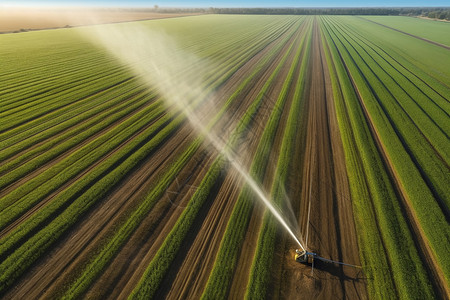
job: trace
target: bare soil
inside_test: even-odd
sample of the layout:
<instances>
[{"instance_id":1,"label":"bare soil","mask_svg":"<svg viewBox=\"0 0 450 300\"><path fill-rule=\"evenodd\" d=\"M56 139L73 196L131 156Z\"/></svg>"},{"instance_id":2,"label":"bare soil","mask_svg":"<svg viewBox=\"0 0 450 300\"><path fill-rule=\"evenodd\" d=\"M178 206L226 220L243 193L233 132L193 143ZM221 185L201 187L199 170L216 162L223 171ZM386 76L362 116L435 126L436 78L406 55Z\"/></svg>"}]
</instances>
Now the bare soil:
<instances>
[{"instance_id":1,"label":"bare soil","mask_svg":"<svg viewBox=\"0 0 450 300\"><path fill-rule=\"evenodd\" d=\"M135 11L116 9L90 9L76 8L68 9L34 8L0 7L0 33L7 33L20 32L32 30L53 29L58 28L83 26L88 25L112 23L168 18L188 16L197 14L177 13L160 13L153 11Z\"/></svg>"}]
</instances>

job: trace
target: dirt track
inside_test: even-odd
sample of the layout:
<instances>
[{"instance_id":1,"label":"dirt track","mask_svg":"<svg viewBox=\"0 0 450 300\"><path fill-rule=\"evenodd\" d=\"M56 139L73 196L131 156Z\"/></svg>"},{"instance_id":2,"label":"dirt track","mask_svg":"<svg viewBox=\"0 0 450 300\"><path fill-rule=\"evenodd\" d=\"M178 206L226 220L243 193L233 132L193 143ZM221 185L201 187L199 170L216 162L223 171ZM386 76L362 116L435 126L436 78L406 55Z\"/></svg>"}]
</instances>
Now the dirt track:
<instances>
[{"instance_id":1,"label":"dirt track","mask_svg":"<svg viewBox=\"0 0 450 300\"><path fill-rule=\"evenodd\" d=\"M305 93L305 128L306 132L303 170L298 170L302 173L302 186L299 222L309 250L325 258L352 264L359 265L359 255L349 189L347 179L344 156L336 119L329 76L322 45L319 26L315 20L313 28L312 45L307 86ZM294 262L294 257L296 245L288 240L284 252L282 279L279 298L284 299L297 299L300 295L306 299L367 299L363 272L359 269L340 266L316 261L313 274L311 267ZM309 205L311 199L310 216L310 221L307 225Z\"/></svg>"},{"instance_id":2,"label":"dirt track","mask_svg":"<svg viewBox=\"0 0 450 300\"><path fill-rule=\"evenodd\" d=\"M360 19L371 22L378 25L398 32L415 38L429 43L443 48L449 50L450 50L450 46L445 45L428 39L400 30L383 24L379 23L375 21L360 17Z\"/></svg>"},{"instance_id":3,"label":"dirt track","mask_svg":"<svg viewBox=\"0 0 450 300\"><path fill-rule=\"evenodd\" d=\"M68 26L81 26L97 24L135 21L189 16L194 14L168 13L159 13L152 11L142 11L116 10L76 8L72 9L29 8L16 8L0 7L0 33L7 33L34 30L61 28Z\"/></svg>"}]
</instances>

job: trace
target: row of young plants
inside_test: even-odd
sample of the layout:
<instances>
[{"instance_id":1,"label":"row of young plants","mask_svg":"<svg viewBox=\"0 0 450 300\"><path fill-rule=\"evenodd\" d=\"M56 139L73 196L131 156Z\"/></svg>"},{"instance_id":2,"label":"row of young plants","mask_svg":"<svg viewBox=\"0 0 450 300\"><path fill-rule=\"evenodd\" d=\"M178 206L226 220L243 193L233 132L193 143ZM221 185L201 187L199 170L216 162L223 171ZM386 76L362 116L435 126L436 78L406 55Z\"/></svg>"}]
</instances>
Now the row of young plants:
<instances>
[{"instance_id":1,"label":"row of young plants","mask_svg":"<svg viewBox=\"0 0 450 300\"><path fill-rule=\"evenodd\" d=\"M361 37L360 40L364 40L386 59L391 65L406 77L431 100L420 104L425 110L428 105L435 105L445 112L449 112L450 106L449 97L450 87L443 78L430 73L429 69L437 69L437 66L444 70L447 63L440 60L448 51L410 37L404 36L400 34L384 28L380 28L357 18L349 18L340 24L352 31L352 36ZM429 63L426 66L418 65L423 57ZM410 51L407 52L398 50L406 48ZM435 111L431 115L435 116Z\"/></svg>"},{"instance_id":2,"label":"row of young plants","mask_svg":"<svg viewBox=\"0 0 450 300\"><path fill-rule=\"evenodd\" d=\"M66 90L70 91L91 85L90 81L96 80L100 82L104 82L107 76L120 75L117 71L124 68L122 66L108 62L101 64L96 63L89 69L89 61L83 63L84 67L79 69L67 70L66 76L53 77L50 71L46 76L53 78L49 83L42 85L36 82L31 82L28 88L7 93L8 96L5 104L9 104L1 114L2 117L7 117L13 114L22 114L26 112L33 112L33 108L42 107L46 104L53 103L57 95L62 96ZM26 75L17 81L25 83L27 79ZM64 103L71 101L73 97L68 97L68 99L64 99ZM106 77L103 81L101 77ZM6 92L9 89L5 88Z\"/></svg>"},{"instance_id":3,"label":"row of young plants","mask_svg":"<svg viewBox=\"0 0 450 300\"><path fill-rule=\"evenodd\" d=\"M214 185L217 181L222 171L228 165L234 162L227 162L227 160L223 155L219 155L214 161L181 215L146 269L141 279L129 297L133 299L140 299L144 297L153 297L158 289L160 284L180 249L181 245L189 231L200 209L204 204ZM287 51L259 93L248 109L246 113L233 131L227 145L229 149L234 149L241 138L241 134L246 131L251 126L255 116L263 102L265 93L273 83L283 64L284 59L289 53ZM292 38L300 24L296 24L284 40L278 44L272 52L271 56L278 53L288 42L292 42Z\"/></svg>"},{"instance_id":4,"label":"row of young plants","mask_svg":"<svg viewBox=\"0 0 450 300\"><path fill-rule=\"evenodd\" d=\"M3 290L8 286L41 254L65 231L74 224L82 213L91 207L96 200L101 198L118 180L124 176L141 160L156 147L178 126L184 121L184 116L177 116L170 125L162 124L158 128L156 136L143 146L139 142L134 142L134 146L126 146L90 172L61 193L46 206L22 224L12 233L4 239L1 247L3 256L7 259L0 265L3 271L1 290ZM210 92L217 88L221 81L210 87ZM148 123L150 115L148 115L144 118ZM24 243L21 247L17 249L18 243ZM115 136L111 136L109 140L115 140ZM229 74L236 70L230 69ZM227 76L219 78L225 80ZM119 156L124 157L116 161ZM84 189L88 191L83 193Z\"/></svg>"},{"instance_id":5,"label":"row of young plants","mask_svg":"<svg viewBox=\"0 0 450 300\"><path fill-rule=\"evenodd\" d=\"M72 58L69 60L65 57L55 56L48 60L53 63L48 63L44 66L36 66L35 60L29 61L25 69L16 68L12 73L8 74L2 73L0 77L3 80L0 86L0 95L4 96L9 95L5 100L5 106L1 108L1 112L9 110L28 103L33 96L39 95L39 91L34 87L38 85L46 91L52 88L59 88L63 86L65 82L73 80L77 75L86 76L86 72L93 68L107 70L115 65L109 57L93 52L91 48L89 55L76 55L76 59ZM34 56L42 54L38 52L33 54Z\"/></svg>"},{"instance_id":6,"label":"row of young plants","mask_svg":"<svg viewBox=\"0 0 450 300\"><path fill-rule=\"evenodd\" d=\"M349 69L363 100L363 105L367 110L376 131L376 135L380 138L383 148L394 171L396 179L407 196L406 200L418 220L433 253L447 281L450 273L450 262L446 259L450 243L450 229L444 213L427 183L423 173L418 168L417 160L429 158L433 159L433 152L429 153L419 148L421 146L419 138L414 139L415 132L412 127L410 132L402 126L407 126L407 122L397 116L400 112L387 110L386 106L390 105L387 100L391 97L370 67L340 33L337 29L333 30L336 42L345 62ZM448 180L448 171L443 170L440 174L436 174L435 179L443 181ZM441 186L437 191L444 200L448 193L448 186ZM433 174L433 172L423 167L427 171L427 175ZM411 134L413 141L407 140Z\"/></svg>"},{"instance_id":7,"label":"row of young plants","mask_svg":"<svg viewBox=\"0 0 450 300\"><path fill-rule=\"evenodd\" d=\"M370 119L366 119L363 112L366 108L366 103L374 97L372 89L360 72L361 62L357 64L353 59L352 53L344 46L344 42L329 19L325 19L323 27L329 47L336 74L332 71L333 84L339 83L343 97L336 93L338 117L344 143L348 170L357 225L363 226L364 230L358 230L362 260L367 273L373 276L374 281L369 281L369 291L375 298L394 297L433 297L434 292L426 270L414 242L414 237L408 226L400 201L395 193L393 185L376 146L374 142L375 136L380 129L376 123L376 132L370 132L369 125L373 118L371 113ZM368 196L371 203L365 203L367 199L361 199L357 196Z\"/></svg>"},{"instance_id":8,"label":"row of young plants","mask_svg":"<svg viewBox=\"0 0 450 300\"><path fill-rule=\"evenodd\" d=\"M161 105L150 107L146 116L150 119L144 120L145 110L124 122L111 131L83 147L55 165L30 180L1 199L2 209L0 213L0 227L3 228L30 209L36 204L44 200L52 193L71 180L76 179L75 183L50 200L49 204L21 224L8 235L0 240L1 253L4 254L5 243L14 248L17 241L17 233L26 234L21 229L26 228L26 232L36 230L41 227L41 222L47 223L51 219L52 213L45 213L46 217L39 222L33 222L35 218L39 219L39 215L55 202L59 203L58 208L67 204L68 199L58 201L66 191L73 190L76 184L81 192L83 188L79 186L81 181L87 186L93 183L85 181L86 173L102 174L105 167L112 168L140 147L149 139L153 137L169 123L171 117L165 116L161 117L164 111ZM135 131L144 129L140 135L129 141ZM148 126L147 121L152 119L156 122L152 126ZM27 225L27 222L32 222L34 226Z\"/></svg>"},{"instance_id":9,"label":"row of young plants","mask_svg":"<svg viewBox=\"0 0 450 300\"><path fill-rule=\"evenodd\" d=\"M386 75L383 74L379 76L384 82L396 83L387 86L395 98L399 109L402 109L413 121L422 135L427 139L432 147L444 158L447 164L449 163L449 154L444 150L450 146L448 140L448 134L450 127L448 120L449 115L442 108L438 106L434 100L414 85L408 77L400 72L381 54L368 45L369 40L365 40L361 37L357 37L353 30L349 36L349 38L371 57L379 68L383 69ZM396 100L401 99L402 101Z\"/></svg>"},{"instance_id":10,"label":"row of young plants","mask_svg":"<svg viewBox=\"0 0 450 300\"><path fill-rule=\"evenodd\" d=\"M46 166L56 160L62 160L91 142L110 129L115 127L151 105L151 95L144 92L131 97L125 101L106 110L87 121L67 131L55 136L52 140L51 136L48 141L21 153L12 160L5 163L0 170L6 170L7 173L2 176L1 187L5 187L27 176L32 176L31 172L45 171ZM163 105L160 100L154 107L161 111ZM4 207L5 203L0 203L0 207Z\"/></svg>"},{"instance_id":11,"label":"row of young plants","mask_svg":"<svg viewBox=\"0 0 450 300\"><path fill-rule=\"evenodd\" d=\"M221 242L220 248L217 254L214 265L202 298L207 299L223 299L227 298L232 281L239 255L245 236L251 216L251 213L254 206L254 191L246 184L241 191L237 200ZM291 45L292 51L295 51L295 56L290 68L289 72L283 83L282 89L278 97L258 145L257 151L250 168L249 175L258 182L262 182L268 163L270 154L280 122L283 110L289 109L289 101L286 97L298 74L294 73L298 68L306 34L303 32L302 36L298 37L299 41L295 42ZM305 31L309 32L309 25L304 24Z\"/></svg>"}]
</instances>

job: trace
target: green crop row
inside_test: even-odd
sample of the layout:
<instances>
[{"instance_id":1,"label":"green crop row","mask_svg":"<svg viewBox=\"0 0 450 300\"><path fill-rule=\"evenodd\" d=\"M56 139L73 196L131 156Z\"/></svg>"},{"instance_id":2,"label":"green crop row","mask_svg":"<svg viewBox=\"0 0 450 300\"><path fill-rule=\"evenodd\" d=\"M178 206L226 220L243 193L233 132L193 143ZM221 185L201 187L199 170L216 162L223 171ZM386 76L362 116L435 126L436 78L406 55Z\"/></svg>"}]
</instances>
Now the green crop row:
<instances>
[{"instance_id":1,"label":"green crop row","mask_svg":"<svg viewBox=\"0 0 450 300\"><path fill-rule=\"evenodd\" d=\"M351 31L351 35L353 38L359 40L360 45L365 45L366 49L376 55L372 56L385 65L390 65L391 72L390 73L402 87L414 100L417 104L428 116L432 116L432 121L446 133L450 132L450 125L447 121L450 109L450 99L446 99L434 91L425 81L418 78L416 74L418 67L410 70L403 66L399 62L392 58L387 51L380 47L380 43L363 35L359 32L350 24L344 23L340 25L345 27L347 31ZM450 94L450 90L449 88L446 94Z\"/></svg>"},{"instance_id":2,"label":"green crop row","mask_svg":"<svg viewBox=\"0 0 450 300\"><path fill-rule=\"evenodd\" d=\"M392 273L388 271L390 268L389 261L384 249L383 240L380 232L371 198L371 192L365 170L375 169L371 165L379 168L379 163L376 159L377 153L368 127L365 121L350 79L340 58L336 48L328 32L325 21L322 26L326 42L325 52L332 85L338 123L345 152L346 165L352 199L360 256L366 277L371 278L368 282L368 290L370 298L381 299L396 298L396 292Z\"/></svg>"},{"instance_id":3,"label":"green crop row","mask_svg":"<svg viewBox=\"0 0 450 300\"><path fill-rule=\"evenodd\" d=\"M342 23L348 24L354 28L362 35L370 39L376 46L383 53L400 68L411 80L416 85L425 91L444 111L448 111L450 105L449 100L450 87L448 83L449 80L444 80L444 75L450 76L448 68L448 50L429 44L382 27L375 26L369 22L365 22L357 18L348 18L346 19L341 19ZM403 50L408 48L408 52Z\"/></svg>"},{"instance_id":4,"label":"green crop row","mask_svg":"<svg viewBox=\"0 0 450 300\"><path fill-rule=\"evenodd\" d=\"M86 84L90 85L91 80L99 79L104 76L103 80L108 78L108 76L119 75L118 70L124 71L124 68L120 66L108 64L100 64L98 65L93 65L91 69L83 68L80 70L66 71L68 75L55 78L54 81L42 85L35 82L31 83L35 85L30 86L29 91L26 89L15 92L8 93L8 102L10 102L9 109L0 113L1 117L7 117L15 113L23 113L33 109L37 106L43 106L51 100L54 100L55 95L62 95L67 90L79 89ZM26 77L22 77L21 80L26 80Z\"/></svg>"},{"instance_id":5,"label":"green crop row","mask_svg":"<svg viewBox=\"0 0 450 300\"><path fill-rule=\"evenodd\" d=\"M359 39L358 40L353 33L347 35L354 45L358 48L360 53L363 51L373 60L373 64L369 63L374 71L387 87L394 97L394 101L396 108L404 111L407 116L409 116L413 123L416 124L421 134L425 137L441 156L445 158L447 165L450 161L450 156L445 150L449 148L450 144L447 133L450 132L450 125L448 122L448 115L439 107L424 93L419 89L405 76L401 73L382 56L372 48Z\"/></svg>"},{"instance_id":6,"label":"green crop row","mask_svg":"<svg viewBox=\"0 0 450 300\"><path fill-rule=\"evenodd\" d=\"M129 77L128 72L118 73L118 69L107 72L104 72L88 76L75 82L77 84L64 85L55 95L53 90L43 91L43 97L49 95L50 100L47 101L47 98L43 98L42 102L25 110L20 109L16 114L11 114L1 118L0 128L1 132L11 129L24 123L40 117L55 110L60 109L67 105L71 104L78 99L86 97L95 93L100 92L105 89L112 78L118 78L117 83ZM85 88L79 88L81 84ZM117 76L119 76L124 76L121 78ZM35 102L38 103L40 99Z\"/></svg>"},{"instance_id":7,"label":"green crop row","mask_svg":"<svg viewBox=\"0 0 450 300\"><path fill-rule=\"evenodd\" d=\"M66 63L66 60L58 60L48 65L48 69L40 71L35 70L31 68L21 72L17 72L7 78L3 78L3 85L0 90L0 95L9 95L5 100L5 104L0 110L1 112L10 110L28 103L34 100L33 96L39 95L42 90L49 90L53 87L60 87L69 81L76 79L79 76L85 76L92 68L105 71L113 66L109 60L107 60L103 57L96 56L87 58L79 57L79 60L72 63ZM36 90L36 86L42 87L40 90Z\"/></svg>"},{"instance_id":8,"label":"green crop row","mask_svg":"<svg viewBox=\"0 0 450 300\"><path fill-rule=\"evenodd\" d=\"M37 259L68 229L99 199L106 195L110 187L116 184L163 141L173 132L174 128L180 125L184 119L180 114L170 125L161 129L151 140L140 147L138 151L126 148L120 151L116 156L108 158L104 163L58 195L53 201L20 225L6 239L1 241L0 254L11 253L0 263L0 293L8 287ZM117 156L125 158L115 167ZM22 243L19 247L15 246L18 241ZM30 237L30 231L36 233ZM83 189L87 192L80 193ZM42 228L37 233L37 228ZM110 170L112 165L114 169Z\"/></svg>"},{"instance_id":9,"label":"green crop row","mask_svg":"<svg viewBox=\"0 0 450 300\"><path fill-rule=\"evenodd\" d=\"M71 179L84 172L86 168L89 168L98 161L102 161L110 153L133 136L136 131L145 129L141 134L119 149L118 153L113 156L119 162L121 155L126 155L130 153L147 139L152 137L170 121L170 117L166 116L160 117L164 111L160 104L156 104L148 107L119 125L109 132L83 147L49 169L28 181L27 185L22 186L16 189L1 199L0 224L0 228L3 228L47 196ZM147 125L150 121L154 121L151 127ZM12 239L9 237L6 241L11 244ZM0 242L2 248L4 238ZM142 118L144 114L148 119Z\"/></svg>"}]
</instances>

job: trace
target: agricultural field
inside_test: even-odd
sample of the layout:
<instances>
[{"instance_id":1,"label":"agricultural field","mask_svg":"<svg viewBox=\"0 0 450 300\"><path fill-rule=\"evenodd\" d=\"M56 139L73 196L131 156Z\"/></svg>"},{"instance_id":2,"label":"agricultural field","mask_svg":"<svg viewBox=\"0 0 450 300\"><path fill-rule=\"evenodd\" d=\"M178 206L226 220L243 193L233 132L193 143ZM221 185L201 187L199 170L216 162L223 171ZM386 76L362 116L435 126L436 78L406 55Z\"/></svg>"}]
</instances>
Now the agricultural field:
<instances>
[{"instance_id":1,"label":"agricultural field","mask_svg":"<svg viewBox=\"0 0 450 300\"><path fill-rule=\"evenodd\" d=\"M232 15L204 15L146 21L67 28L0 35L0 299L70 298L107 299L331 299L450 299L450 116L450 23L402 17ZM295 250L301 247L326 259L353 265L348 266L315 259L313 265L295 261Z\"/></svg>"}]
</instances>

